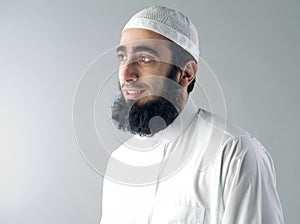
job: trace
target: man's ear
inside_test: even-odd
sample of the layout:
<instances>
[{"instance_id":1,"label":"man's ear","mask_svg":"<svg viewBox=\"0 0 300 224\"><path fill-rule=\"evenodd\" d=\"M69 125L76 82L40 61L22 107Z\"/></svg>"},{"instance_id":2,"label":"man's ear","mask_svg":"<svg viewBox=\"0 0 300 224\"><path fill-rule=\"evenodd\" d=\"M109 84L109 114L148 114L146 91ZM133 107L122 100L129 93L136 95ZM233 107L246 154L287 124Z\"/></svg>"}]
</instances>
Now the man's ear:
<instances>
[{"instance_id":1,"label":"man's ear","mask_svg":"<svg viewBox=\"0 0 300 224\"><path fill-rule=\"evenodd\" d=\"M198 68L198 66L196 62L192 60L189 60L184 66L181 73L179 83L182 87L187 87L194 79L196 75Z\"/></svg>"}]
</instances>

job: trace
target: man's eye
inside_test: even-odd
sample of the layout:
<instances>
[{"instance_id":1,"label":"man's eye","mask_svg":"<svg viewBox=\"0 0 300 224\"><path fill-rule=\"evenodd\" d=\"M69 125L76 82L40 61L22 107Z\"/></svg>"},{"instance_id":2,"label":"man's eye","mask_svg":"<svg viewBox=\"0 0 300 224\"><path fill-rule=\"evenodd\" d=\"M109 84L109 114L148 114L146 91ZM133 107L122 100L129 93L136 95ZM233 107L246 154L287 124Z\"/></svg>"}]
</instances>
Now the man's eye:
<instances>
[{"instance_id":1,"label":"man's eye","mask_svg":"<svg viewBox=\"0 0 300 224\"><path fill-rule=\"evenodd\" d=\"M126 56L122 54L118 54L117 57L120 62L124 61L128 58Z\"/></svg>"},{"instance_id":2,"label":"man's eye","mask_svg":"<svg viewBox=\"0 0 300 224\"><path fill-rule=\"evenodd\" d=\"M138 61L140 62L147 63L155 60L151 57L145 55L141 55L143 56L140 56Z\"/></svg>"}]
</instances>

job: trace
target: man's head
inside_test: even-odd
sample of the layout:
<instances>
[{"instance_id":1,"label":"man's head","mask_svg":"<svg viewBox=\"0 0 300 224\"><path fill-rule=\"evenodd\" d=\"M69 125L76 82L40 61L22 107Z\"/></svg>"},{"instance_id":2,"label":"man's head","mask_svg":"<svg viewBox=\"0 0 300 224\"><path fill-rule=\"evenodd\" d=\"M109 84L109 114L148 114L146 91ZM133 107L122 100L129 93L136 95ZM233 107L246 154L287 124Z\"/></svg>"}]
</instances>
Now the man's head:
<instances>
[{"instance_id":1,"label":"man's head","mask_svg":"<svg viewBox=\"0 0 300 224\"><path fill-rule=\"evenodd\" d=\"M195 28L188 18L181 13L174 10L163 7L154 6L144 10L134 15L124 27L117 52L120 63L119 75L120 87L122 91L122 96L113 104L113 114L112 118L118 123L119 128L133 133L147 136L152 135L169 125L178 115L182 109L188 97L189 92L193 89L197 70L198 50L198 42L197 33Z\"/></svg>"}]
</instances>

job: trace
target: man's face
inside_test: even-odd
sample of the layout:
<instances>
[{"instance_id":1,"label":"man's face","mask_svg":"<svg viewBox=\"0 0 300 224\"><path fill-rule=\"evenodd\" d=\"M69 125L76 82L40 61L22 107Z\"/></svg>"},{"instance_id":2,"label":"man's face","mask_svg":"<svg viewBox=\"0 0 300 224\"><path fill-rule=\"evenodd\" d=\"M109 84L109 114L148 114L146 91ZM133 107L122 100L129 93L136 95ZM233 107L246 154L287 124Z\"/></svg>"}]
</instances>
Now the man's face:
<instances>
[{"instance_id":1,"label":"man's face","mask_svg":"<svg viewBox=\"0 0 300 224\"><path fill-rule=\"evenodd\" d=\"M137 101L141 104L154 100L161 95L162 88L164 88L164 78L167 78L172 68L171 61L171 51L168 44L169 42L166 38L152 31L144 29L128 29L123 32L120 42L120 45L117 51L118 57L120 61L119 79L122 92L126 101L131 100Z\"/></svg>"},{"instance_id":2,"label":"man's face","mask_svg":"<svg viewBox=\"0 0 300 224\"><path fill-rule=\"evenodd\" d=\"M150 136L163 129L169 125L178 115L180 111L180 106L183 105L183 97L184 93L183 89L178 83L177 77L180 72L177 67L173 66L171 62L172 56L170 48L171 42L164 37L151 31L143 29L128 29L123 32L120 43L120 45L117 50L118 56L120 62L119 75L119 79L122 96L115 101L112 108L112 118L117 124L120 129L136 134Z\"/></svg>"}]
</instances>

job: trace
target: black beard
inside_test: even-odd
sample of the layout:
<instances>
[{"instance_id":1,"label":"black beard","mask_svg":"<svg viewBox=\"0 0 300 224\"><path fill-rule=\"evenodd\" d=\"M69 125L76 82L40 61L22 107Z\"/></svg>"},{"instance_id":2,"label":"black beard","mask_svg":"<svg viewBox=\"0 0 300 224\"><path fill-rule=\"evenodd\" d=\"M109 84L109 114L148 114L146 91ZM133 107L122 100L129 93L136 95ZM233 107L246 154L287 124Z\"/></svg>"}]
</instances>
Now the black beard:
<instances>
[{"instance_id":1,"label":"black beard","mask_svg":"<svg viewBox=\"0 0 300 224\"><path fill-rule=\"evenodd\" d=\"M151 136L160 131L164 129L175 120L179 113L179 108L182 103L183 99L182 93L178 90L174 90L174 88L168 88L167 84L165 84L164 88L171 99L166 99L160 96L155 96L155 99L149 101L149 102L141 104L138 102L144 98L142 98L136 101L130 100L127 103L122 93L119 98L117 98L113 104L112 109L112 118L116 123L118 128L124 131L128 131L134 134L138 134L141 136ZM178 72L178 68L174 65L167 77L174 80ZM172 104L176 102L176 105Z\"/></svg>"}]
</instances>

